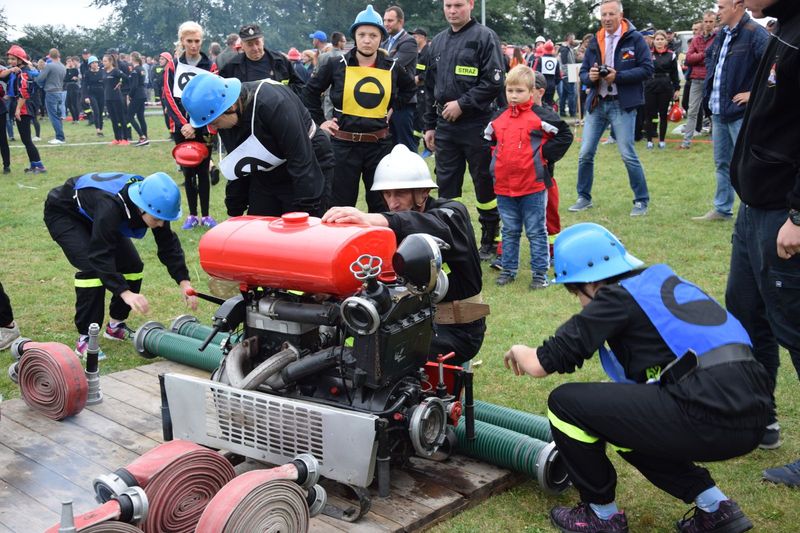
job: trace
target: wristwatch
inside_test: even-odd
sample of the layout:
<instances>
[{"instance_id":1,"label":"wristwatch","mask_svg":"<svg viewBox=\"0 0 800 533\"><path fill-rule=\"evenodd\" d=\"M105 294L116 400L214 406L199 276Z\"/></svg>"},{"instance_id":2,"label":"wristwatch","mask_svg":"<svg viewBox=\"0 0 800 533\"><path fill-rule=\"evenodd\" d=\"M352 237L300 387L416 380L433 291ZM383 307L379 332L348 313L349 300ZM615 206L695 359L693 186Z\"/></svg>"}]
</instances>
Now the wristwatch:
<instances>
[{"instance_id":1,"label":"wristwatch","mask_svg":"<svg viewBox=\"0 0 800 533\"><path fill-rule=\"evenodd\" d=\"M800 210L796 209L790 209L788 215L789 219L794 225L799 226L800 226Z\"/></svg>"}]
</instances>

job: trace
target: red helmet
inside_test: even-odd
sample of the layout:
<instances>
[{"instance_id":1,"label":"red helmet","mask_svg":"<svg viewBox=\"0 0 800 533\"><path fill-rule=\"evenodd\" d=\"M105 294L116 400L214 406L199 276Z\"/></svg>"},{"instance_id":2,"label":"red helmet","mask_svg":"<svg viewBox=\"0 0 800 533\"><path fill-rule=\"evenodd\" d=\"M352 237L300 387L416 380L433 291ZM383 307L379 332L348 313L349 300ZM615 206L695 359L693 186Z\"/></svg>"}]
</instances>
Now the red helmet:
<instances>
[{"instance_id":1,"label":"red helmet","mask_svg":"<svg viewBox=\"0 0 800 533\"><path fill-rule=\"evenodd\" d=\"M185 167L195 167L200 165L202 161L206 159L209 155L209 151L206 145L200 142L194 141L186 141L175 146L172 151L172 155L178 164Z\"/></svg>"},{"instance_id":2,"label":"red helmet","mask_svg":"<svg viewBox=\"0 0 800 533\"><path fill-rule=\"evenodd\" d=\"M24 49L20 46L15 44L10 47L7 54L18 58L24 61L28 61L28 57Z\"/></svg>"},{"instance_id":3,"label":"red helmet","mask_svg":"<svg viewBox=\"0 0 800 533\"><path fill-rule=\"evenodd\" d=\"M293 48L290 48L287 55L288 59L294 61L298 61L301 59L301 55L297 48L291 47Z\"/></svg>"},{"instance_id":4,"label":"red helmet","mask_svg":"<svg viewBox=\"0 0 800 533\"><path fill-rule=\"evenodd\" d=\"M548 41L547 40L543 46L542 44L542 51L544 55L550 55L554 54L555 50L555 47L553 42L549 40Z\"/></svg>"},{"instance_id":5,"label":"red helmet","mask_svg":"<svg viewBox=\"0 0 800 533\"><path fill-rule=\"evenodd\" d=\"M166 62L172 62L173 58L171 54L168 52L162 52L160 55L160 57L162 57L168 61Z\"/></svg>"},{"instance_id":6,"label":"red helmet","mask_svg":"<svg viewBox=\"0 0 800 533\"><path fill-rule=\"evenodd\" d=\"M684 118L684 111L678 102L674 102L669 112L669 120L673 122L681 122Z\"/></svg>"}]
</instances>

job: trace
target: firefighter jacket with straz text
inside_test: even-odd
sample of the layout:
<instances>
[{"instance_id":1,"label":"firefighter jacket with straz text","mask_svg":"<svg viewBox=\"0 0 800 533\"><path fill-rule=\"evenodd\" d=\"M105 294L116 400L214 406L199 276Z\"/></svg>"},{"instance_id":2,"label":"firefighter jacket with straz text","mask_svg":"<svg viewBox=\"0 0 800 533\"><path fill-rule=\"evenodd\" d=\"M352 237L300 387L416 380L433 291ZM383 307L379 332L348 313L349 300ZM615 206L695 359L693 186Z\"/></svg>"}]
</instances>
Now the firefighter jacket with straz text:
<instances>
[{"instance_id":1,"label":"firefighter jacket with straz text","mask_svg":"<svg viewBox=\"0 0 800 533\"><path fill-rule=\"evenodd\" d=\"M498 37L495 32L473 19L457 32L447 29L436 35L429 46L425 83L427 103L423 119L425 130L435 129L437 125L437 115L441 117L441 106L450 101L457 100L462 111L457 123L465 123L486 125L491 119L493 102L499 98L503 101L503 93L505 66ZM442 119L440 125L449 124Z\"/></svg>"},{"instance_id":2,"label":"firefighter jacket with straz text","mask_svg":"<svg viewBox=\"0 0 800 533\"><path fill-rule=\"evenodd\" d=\"M141 211L131 200L128 194L129 183L120 189L117 194L110 194L108 190L83 183L79 186L79 179L83 182L94 179L100 182L119 176L134 176L118 173L93 173L68 179L64 184L51 190L45 202L45 218L52 212L66 214L75 225L91 226L91 240L87 242L88 256L104 287L116 296L129 289L128 283L116 267L115 252L120 241L127 237L119 230L123 226L143 237L147 227L141 215ZM177 282L190 279L183 251L177 236L171 229L168 221L163 226L152 229L157 248L158 259L164 264L172 278ZM70 231L71 227L64 227L62 231Z\"/></svg>"},{"instance_id":3,"label":"firefighter jacket with straz text","mask_svg":"<svg viewBox=\"0 0 800 533\"><path fill-rule=\"evenodd\" d=\"M412 76L394 60L387 57L386 52L380 49L376 52L374 65L367 67L360 67L356 55L356 48L339 57L322 63L314 72L303 90L303 101L315 122L319 125L325 121L322 105L321 94L330 87L330 98L334 108L334 116L337 120L339 129L346 132L372 132L387 128L386 115L396 105L407 104L415 94L416 87Z\"/></svg>"}]
</instances>

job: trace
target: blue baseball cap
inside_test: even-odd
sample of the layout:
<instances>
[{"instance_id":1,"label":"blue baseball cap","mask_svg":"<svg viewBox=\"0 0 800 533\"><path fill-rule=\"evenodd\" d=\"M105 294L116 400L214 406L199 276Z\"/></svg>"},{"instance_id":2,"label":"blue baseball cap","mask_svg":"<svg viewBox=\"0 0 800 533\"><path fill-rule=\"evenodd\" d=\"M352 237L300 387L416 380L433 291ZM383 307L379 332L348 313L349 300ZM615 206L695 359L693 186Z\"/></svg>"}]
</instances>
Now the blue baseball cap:
<instances>
[{"instance_id":1,"label":"blue baseball cap","mask_svg":"<svg viewBox=\"0 0 800 533\"><path fill-rule=\"evenodd\" d=\"M327 34L321 30L317 30L307 36L312 39L317 39L321 41L327 42Z\"/></svg>"}]
</instances>

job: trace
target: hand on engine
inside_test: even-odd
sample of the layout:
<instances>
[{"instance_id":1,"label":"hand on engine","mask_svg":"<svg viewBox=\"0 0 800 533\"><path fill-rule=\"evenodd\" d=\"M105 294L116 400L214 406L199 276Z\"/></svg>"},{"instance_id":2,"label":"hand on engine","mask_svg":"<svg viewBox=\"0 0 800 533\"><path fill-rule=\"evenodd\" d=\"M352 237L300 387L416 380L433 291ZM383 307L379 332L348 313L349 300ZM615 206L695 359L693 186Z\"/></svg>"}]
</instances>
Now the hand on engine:
<instances>
[{"instance_id":1,"label":"hand on engine","mask_svg":"<svg viewBox=\"0 0 800 533\"><path fill-rule=\"evenodd\" d=\"M127 305L134 311L143 314L149 313L149 302L143 295L127 290L120 294L120 296Z\"/></svg>"},{"instance_id":2,"label":"hand on engine","mask_svg":"<svg viewBox=\"0 0 800 533\"><path fill-rule=\"evenodd\" d=\"M354 207L344 206L340 207L332 207L322 216L322 222L332 223L355 224L362 224L371 225L370 217L368 213L365 213Z\"/></svg>"},{"instance_id":3,"label":"hand on engine","mask_svg":"<svg viewBox=\"0 0 800 533\"><path fill-rule=\"evenodd\" d=\"M523 345L514 345L505 353L504 360L505 367L512 370L518 376L526 374L535 377L544 377L548 375L539 362L536 349Z\"/></svg>"}]
</instances>

